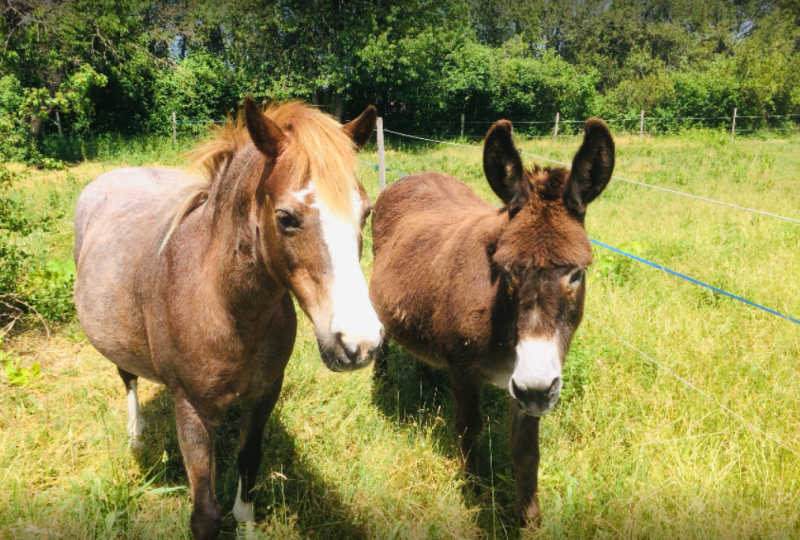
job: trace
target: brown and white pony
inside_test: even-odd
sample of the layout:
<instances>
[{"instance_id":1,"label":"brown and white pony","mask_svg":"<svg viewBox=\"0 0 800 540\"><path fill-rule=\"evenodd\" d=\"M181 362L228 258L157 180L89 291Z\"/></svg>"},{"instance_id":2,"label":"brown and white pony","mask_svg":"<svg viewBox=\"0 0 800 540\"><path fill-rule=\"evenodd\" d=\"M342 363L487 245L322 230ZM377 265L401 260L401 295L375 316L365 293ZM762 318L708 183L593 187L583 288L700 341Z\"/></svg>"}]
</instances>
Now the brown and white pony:
<instances>
[{"instance_id":1,"label":"brown and white pony","mask_svg":"<svg viewBox=\"0 0 800 540\"><path fill-rule=\"evenodd\" d=\"M537 486L539 455L539 419L555 407L562 385L561 371L573 336L583 315L586 269L592 262L591 246L583 225L586 206L602 192L612 175L614 163L614 142L604 122L591 118L586 124L584 141L573 160L572 169L525 169L513 143L511 122L500 120L491 127L485 139L483 165L488 183L505 204L501 209L485 201L458 179L430 171L406 177L385 189L377 200L373 216L374 265L369 294L389 337L423 362L448 369L457 410L455 423L460 439L462 468L473 475L478 470L473 447L484 426L479 394L485 380L507 389L512 398L512 448L517 494L515 513L522 521L539 517ZM380 370L386 359L379 357L375 368Z\"/></svg>"},{"instance_id":2,"label":"brown and white pony","mask_svg":"<svg viewBox=\"0 0 800 540\"><path fill-rule=\"evenodd\" d=\"M357 119L344 126L315 109L293 102L262 112L250 97L244 103L245 123L229 121L199 152L208 172L205 181L190 181L179 171L140 168L120 169L99 176L83 191L77 205L75 256L77 275L74 298L80 320L90 342L118 368L128 393L129 433L133 447L140 446L145 423L139 410L136 381L139 376L165 385L174 393L177 430L194 500L190 526L195 539L218 538L222 514L214 492L214 434L227 409L236 402L243 403L241 448L238 455L240 485L233 513L238 522L254 521L252 491L260 464L263 431L281 390L284 372L296 337L296 318L292 294L313 322L323 362L335 372L368 366L379 348L384 330L369 302L367 286L359 265L362 229L372 204L356 177L356 152L369 140L376 123L376 109L371 106Z\"/></svg>"}]
</instances>

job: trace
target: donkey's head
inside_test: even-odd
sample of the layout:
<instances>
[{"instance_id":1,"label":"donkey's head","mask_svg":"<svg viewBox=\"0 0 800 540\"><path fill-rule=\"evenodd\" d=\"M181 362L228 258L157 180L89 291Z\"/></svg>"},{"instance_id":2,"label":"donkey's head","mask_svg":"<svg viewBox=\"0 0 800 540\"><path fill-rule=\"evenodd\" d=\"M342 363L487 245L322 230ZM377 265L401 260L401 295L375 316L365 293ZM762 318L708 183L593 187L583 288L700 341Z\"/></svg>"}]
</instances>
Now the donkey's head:
<instances>
[{"instance_id":1,"label":"donkey's head","mask_svg":"<svg viewBox=\"0 0 800 540\"><path fill-rule=\"evenodd\" d=\"M509 121L497 121L487 133L484 150L484 170L490 186L504 202L509 221L498 242L492 259L504 276L509 297L516 309L516 361L508 385L509 391L526 413L538 416L550 412L557 402L562 384L561 373L574 333L582 319L584 305L586 270L592 261L591 246L583 225L587 205L601 193L611 178L614 165L614 143L606 124L597 118L586 122L584 141L573 160L572 169L525 169L512 140L512 127Z\"/></svg>"},{"instance_id":2,"label":"donkey's head","mask_svg":"<svg viewBox=\"0 0 800 540\"><path fill-rule=\"evenodd\" d=\"M371 210L370 199L356 177L356 153L370 138L376 124L377 112L371 105L355 120L343 126L317 110L298 104L287 104L263 113L252 99L245 100L245 116L247 129L256 148L266 157L264 169L255 191L256 202L253 217L260 256L266 268L275 280L294 293L301 307L313 322L322 358L328 367L335 371L346 371L366 366L372 361L381 343L384 331L369 300L367 286L359 264L362 242L361 231Z\"/></svg>"}]
</instances>

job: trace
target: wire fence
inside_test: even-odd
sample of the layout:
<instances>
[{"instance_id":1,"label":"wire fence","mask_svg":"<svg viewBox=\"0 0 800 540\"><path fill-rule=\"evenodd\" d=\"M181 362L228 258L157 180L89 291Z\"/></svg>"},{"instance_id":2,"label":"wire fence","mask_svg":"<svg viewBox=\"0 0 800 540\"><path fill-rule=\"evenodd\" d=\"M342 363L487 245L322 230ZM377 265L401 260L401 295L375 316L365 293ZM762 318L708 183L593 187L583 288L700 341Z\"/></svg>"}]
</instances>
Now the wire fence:
<instances>
[{"instance_id":1,"label":"wire fence","mask_svg":"<svg viewBox=\"0 0 800 540\"><path fill-rule=\"evenodd\" d=\"M779 219L800 224L800 219L780 215L735 204L708 198L662 187L631 180L617 176L612 176L612 178L625 182L667 192L687 197L746 211ZM471 145L460 143L456 143L421 137L407 134L387 129L383 131L389 133L399 136L439 144L477 149L482 149L482 146ZM569 167L569 164L527 152L520 151L521 154L536 158L547 162Z\"/></svg>"},{"instance_id":2,"label":"wire fence","mask_svg":"<svg viewBox=\"0 0 800 540\"><path fill-rule=\"evenodd\" d=\"M643 111L639 117L605 119L606 123L616 125L615 129L616 135L645 136L676 134L697 128L715 129L728 133L763 135L778 134L789 135L800 130L800 115L791 114L777 115L687 116L645 116ZM467 120L463 114L461 120L424 120L384 119L389 124L399 124L407 126L414 134L423 133L431 133L440 138L458 138L466 140L483 140L486 129L497 120ZM520 120L512 121L518 134L530 139L541 139L556 136L575 135L580 133L580 127L587 121L580 119L561 119L557 117L551 120ZM178 120L173 117L172 123L173 135L177 139L179 126L186 126L179 135L194 137L201 135L203 124L219 124L227 121L222 119L215 120L191 119Z\"/></svg>"}]
</instances>

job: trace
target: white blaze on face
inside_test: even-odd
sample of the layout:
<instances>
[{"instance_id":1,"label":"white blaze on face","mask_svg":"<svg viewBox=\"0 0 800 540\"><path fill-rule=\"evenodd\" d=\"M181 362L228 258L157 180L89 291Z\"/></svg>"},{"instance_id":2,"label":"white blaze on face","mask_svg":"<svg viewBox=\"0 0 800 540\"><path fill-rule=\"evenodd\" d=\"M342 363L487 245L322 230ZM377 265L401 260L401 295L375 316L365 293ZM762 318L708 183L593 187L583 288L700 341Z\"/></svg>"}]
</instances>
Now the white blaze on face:
<instances>
[{"instance_id":1,"label":"white blaze on face","mask_svg":"<svg viewBox=\"0 0 800 540\"><path fill-rule=\"evenodd\" d=\"M360 266L358 250L359 226L356 221L349 222L335 217L318 196L312 207L318 208L324 241L327 246L332 268L333 278L331 296L333 311L330 330L332 335L341 333L344 346L358 347L366 343L371 347L378 347L382 338L383 328L369 300L368 288ZM360 214L362 201L359 193L353 189L350 196L355 216ZM313 190L313 184L309 184L309 189Z\"/></svg>"},{"instance_id":2,"label":"white blaze on face","mask_svg":"<svg viewBox=\"0 0 800 540\"><path fill-rule=\"evenodd\" d=\"M561 388L561 372L560 347L555 335L554 336L548 339L536 338L521 339L516 348L517 359L514 370L507 387L512 396L525 403L524 396L538 395L550 405L537 412L546 413L554 406ZM555 399L549 400L545 399L545 395L550 395Z\"/></svg>"}]
</instances>

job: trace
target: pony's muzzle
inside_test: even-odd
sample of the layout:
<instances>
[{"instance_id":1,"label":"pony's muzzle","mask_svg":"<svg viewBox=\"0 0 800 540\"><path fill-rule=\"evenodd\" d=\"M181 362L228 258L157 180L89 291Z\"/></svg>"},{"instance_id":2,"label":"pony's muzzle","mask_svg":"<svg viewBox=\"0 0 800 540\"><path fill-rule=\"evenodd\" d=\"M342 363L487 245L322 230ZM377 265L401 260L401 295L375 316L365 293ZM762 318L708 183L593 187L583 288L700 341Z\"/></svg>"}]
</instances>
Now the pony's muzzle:
<instances>
[{"instance_id":1,"label":"pony's muzzle","mask_svg":"<svg viewBox=\"0 0 800 540\"><path fill-rule=\"evenodd\" d=\"M381 325L376 337L360 336L349 336L342 332L335 332L333 336L334 345L330 348L324 348L320 342L320 348L323 359L328 367L334 371L350 371L362 368L371 364L380 349L384 334L383 326Z\"/></svg>"},{"instance_id":2,"label":"pony's muzzle","mask_svg":"<svg viewBox=\"0 0 800 540\"><path fill-rule=\"evenodd\" d=\"M343 362L355 369L369 365L374 359L380 347L385 332L383 326L384 325L380 325L376 336L367 336L361 335L353 336L349 336L342 332L337 332L334 337L338 347L342 350Z\"/></svg>"}]
</instances>

